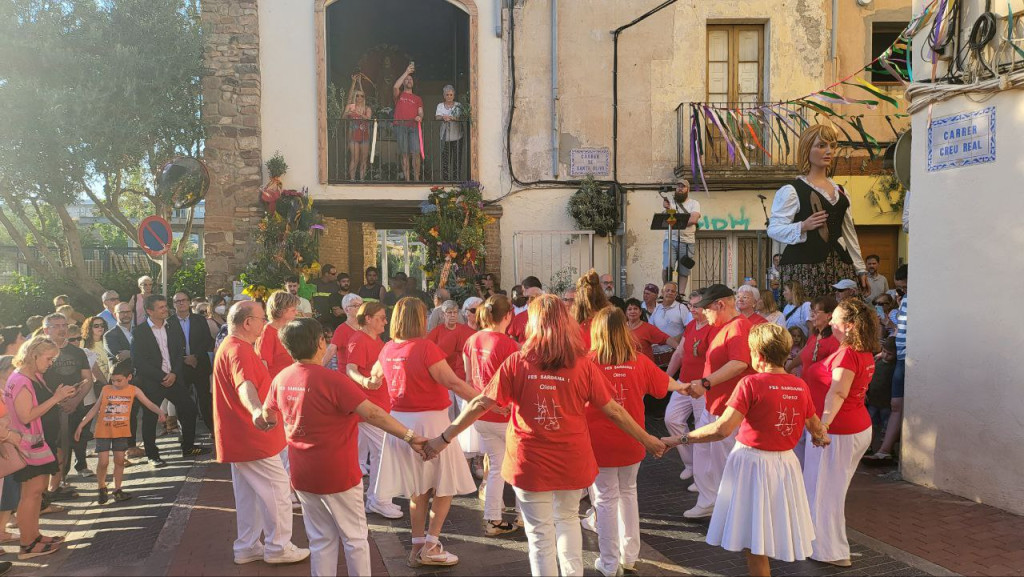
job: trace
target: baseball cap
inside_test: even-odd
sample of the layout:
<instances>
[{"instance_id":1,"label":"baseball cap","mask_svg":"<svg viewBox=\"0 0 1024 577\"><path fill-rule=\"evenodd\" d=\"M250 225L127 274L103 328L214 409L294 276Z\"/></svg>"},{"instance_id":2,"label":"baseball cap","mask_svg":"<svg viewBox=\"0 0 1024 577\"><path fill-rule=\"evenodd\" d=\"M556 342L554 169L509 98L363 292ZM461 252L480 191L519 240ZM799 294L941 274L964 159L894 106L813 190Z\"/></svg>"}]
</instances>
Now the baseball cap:
<instances>
[{"instance_id":1,"label":"baseball cap","mask_svg":"<svg viewBox=\"0 0 1024 577\"><path fill-rule=\"evenodd\" d=\"M652 292L656 294L657 294L661 291L660 290L658 286L652 283L647 283L644 288L644 292Z\"/></svg>"},{"instance_id":2,"label":"baseball cap","mask_svg":"<svg viewBox=\"0 0 1024 577\"><path fill-rule=\"evenodd\" d=\"M730 297L735 295L734 291L728 287L722 284L713 284L703 289L700 301L693 306L700 308L705 308L712 303L720 299Z\"/></svg>"},{"instance_id":3,"label":"baseball cap","mask_svg":"<svg viewBox=\"0 0 1024 577\"><path fill-rule=\"evenodd\" d=\"M853 281L848 279L843 279L831 286L838 290L846 290L855 289L859 286Z\"/></svg>"}]
</instances>

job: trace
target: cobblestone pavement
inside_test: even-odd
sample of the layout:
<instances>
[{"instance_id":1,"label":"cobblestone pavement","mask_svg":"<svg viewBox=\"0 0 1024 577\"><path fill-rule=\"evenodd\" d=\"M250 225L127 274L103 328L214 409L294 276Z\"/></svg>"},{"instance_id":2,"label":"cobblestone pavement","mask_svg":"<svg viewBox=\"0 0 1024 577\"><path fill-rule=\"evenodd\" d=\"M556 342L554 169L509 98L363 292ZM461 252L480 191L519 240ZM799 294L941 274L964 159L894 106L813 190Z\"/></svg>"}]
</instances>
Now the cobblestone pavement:
<instances>
[{"instance_id":1,"label":"cobblestone pavement","mask_svg":"<svg viewBox=\"0 0 1024 577\"><path fill-rule=\"evenodd\" d=\"M233 501L228 467L214 463L171 459L169 467L158 472L142 464L129 469L125 486L137 497L123 505L95 506L95 481L74 480L83 496L69 503L70 512L44 518L44 531L69 534L67 550L34 563L16 563L15 575L309 575L309 562L288 566L271 566L258 562L236 567L231 561L231 544L235 534ZM877 470L861 470L856 476L847 501L854 565L846 570L813 562L773 563L774 575L1024 575L1024 558L1018 536L1024 533L1024 519L933 490L880 478ZM681 514L697 500L677 476L682 467L674 451L663 460L647 459L640 469L640 502L643 545L639 570L641 575L743 575L746 571L744 557L703 543L707 523L685 520ZM368 514L371 537L374 575L529 575L525 536L520 532L497 538L482 537L482 502L473 495L456 498L444 529L443 542L463 560L458 566L441 569L410 569L405 562L411 539L406 519L392 521ZM584 532L586 575L597 575L592 566L598 550L596 534ZM295 516L294 542L303 547L307 543L299 514ZM171 440L161 441L171 454ZM407 513L407 501L397 501ZM338 572L345 574L343 559Z\"/></svg>"}]
</instances>

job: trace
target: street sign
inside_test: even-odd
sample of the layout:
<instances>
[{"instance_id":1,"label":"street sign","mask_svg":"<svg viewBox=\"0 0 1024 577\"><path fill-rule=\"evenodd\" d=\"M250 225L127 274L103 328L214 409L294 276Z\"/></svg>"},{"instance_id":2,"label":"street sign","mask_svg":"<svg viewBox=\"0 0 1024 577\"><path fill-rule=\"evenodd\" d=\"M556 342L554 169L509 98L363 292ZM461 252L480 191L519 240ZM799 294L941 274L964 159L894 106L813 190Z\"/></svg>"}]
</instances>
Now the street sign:
<instances>
[{"instance_id":1,"label":"street sign","mask_svg":"<svg viewBox=\"0 0 1024 577\"><path fill-rule=\"evenodd\" d=\"M165 255L171 249L172 236L171 225L167 220L159 216L150 216L143 220L139 227L138 236L138 240L140 245L146 253L153 257Z\"/></svg>"},{"instance_id":2,"label":"street sign","mask_svg":"<svg viewBox=\"0 0 1024 577\"><path fill-rule=\"evenodd\" d=\"M608 148L572 148L570 151L570 176L579 177L590 175L597 176L607 176L610 171L610 152Z\"/></svg>"},{"instance_id":3,"label":"street sign","mask_svg":"<svg viewBox=\"0 0 1024 577\"><path fill-rule=\"evenodd\" d=\"M934 119L928 129L927 171L931 172L951 168L956 168L994 162L996 158L996 110L993 105L984 109Z\"/></svg>"}]
</instances>

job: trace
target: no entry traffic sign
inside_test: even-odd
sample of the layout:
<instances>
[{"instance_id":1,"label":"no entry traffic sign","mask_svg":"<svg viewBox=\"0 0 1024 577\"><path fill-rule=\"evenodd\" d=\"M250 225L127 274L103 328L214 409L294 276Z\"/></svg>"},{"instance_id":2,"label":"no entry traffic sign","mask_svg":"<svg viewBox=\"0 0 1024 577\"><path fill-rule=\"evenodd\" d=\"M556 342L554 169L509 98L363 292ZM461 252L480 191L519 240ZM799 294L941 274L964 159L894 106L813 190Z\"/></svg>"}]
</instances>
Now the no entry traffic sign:
<instances>
[{"instance_id":1,"label":"no entry traffic sign","mask_svg":"<svg viewBox=\"0 0 1024 577\"><path fill-rule=\"evenodd\" d=\"M143 220L139 227L138 238L140 245L147 254L154 257L161 256L167 253L171 247L172 235L170 223L165 219L159 216L150 216Z\"/></svg>"}]
</instances>

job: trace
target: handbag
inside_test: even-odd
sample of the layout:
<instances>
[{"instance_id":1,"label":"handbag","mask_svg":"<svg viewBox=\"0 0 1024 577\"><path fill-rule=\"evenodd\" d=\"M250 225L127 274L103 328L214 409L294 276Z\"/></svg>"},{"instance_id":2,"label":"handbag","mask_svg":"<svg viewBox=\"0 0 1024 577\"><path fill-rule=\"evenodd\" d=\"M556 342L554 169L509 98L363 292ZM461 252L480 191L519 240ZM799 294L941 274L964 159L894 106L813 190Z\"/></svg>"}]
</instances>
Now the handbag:
<instances>
[{"instance_id":1,"label":"handbag","mask_svg":"<svg viewBox=\"0 0 1024 577\"><path fill-rule=\"evenodd\" d=\"M18 447L10 443L5 442L0 444L0 477L5 477L26 467L27 464Z\"/></svg>"}]
</instances>

